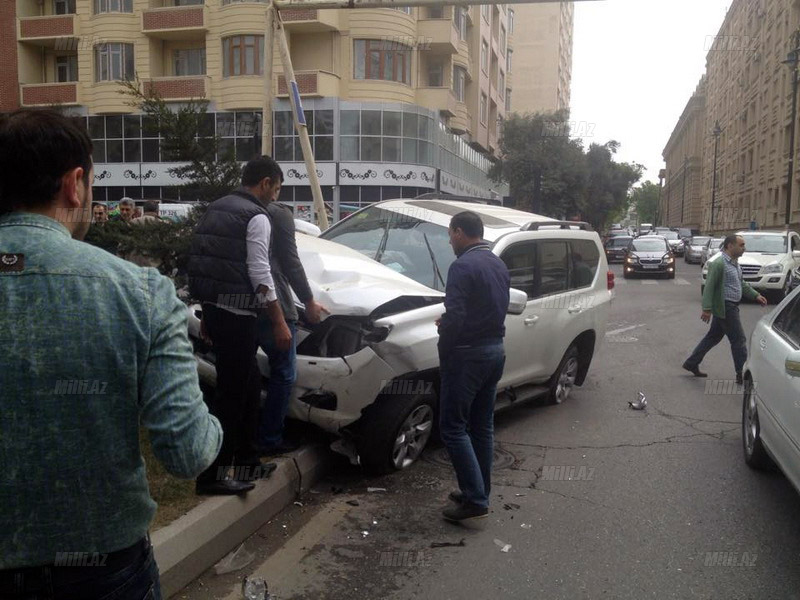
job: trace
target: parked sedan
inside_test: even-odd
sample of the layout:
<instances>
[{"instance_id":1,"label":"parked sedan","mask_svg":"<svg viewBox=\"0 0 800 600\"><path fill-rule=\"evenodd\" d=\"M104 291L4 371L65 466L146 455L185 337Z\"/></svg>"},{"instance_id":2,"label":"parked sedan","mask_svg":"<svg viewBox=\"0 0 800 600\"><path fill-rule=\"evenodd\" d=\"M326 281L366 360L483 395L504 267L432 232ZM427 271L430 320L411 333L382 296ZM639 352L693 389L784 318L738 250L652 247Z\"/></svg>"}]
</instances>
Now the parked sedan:
<instances>
[{"instance_id":1,"label":"parked sedan","mask_svg":"<svg viewBox=\"0 0 800 600\"><path fill-rule=\"evenodd\" d=\"M701 266L705 265L708 260L721 251L721 247L724 240L724 238L711 238L703 248L700 261Z\"/></svg>"},{"instance_id":2,"label":"parked sedan","mask_svg":"<svg viewBox=\"0 0 800 600\"><path fill-rule=\"evenodd\" d=\"M658 236L660 235L666 239L669 244L672 251L676 256L683 256L685 251L685 246L683 240L681 240L677 232L666 230L668 231L659 232Z\"/></svg>"},{"instance_id":3,"label":"parked sedan","mask_svg":"<svg viewBox=\"0 0 800 600\"><path fill-rule=\"evenodd\" d=\"M705 245L709 242L711 236L693 236L689 241L685 248L685 253L684 257L686 263L700 263L703 249Z\"/></svg>"},{"instance_id":4,"label":"parked sedan","mask_svg":"<svg viewBox=\"0 0 800 600\"><path fill-rule=\"evenodd\" d=\"M746 462L751 468L762 469L777 465L797 490L800 490L800 291L796 289L791 295L757 323L749 342L749 358L744 369L742 424L744 456Z\"/></svg>"},{"instance_id":5,"label":"parked sedan","mask_svg":"<svg viewBox=\"0 0 800 600\"><path fill-rule=\"evenodd\" d=\"M605 244L605 250L608 262L610 263L616 261L624 262L627 255L628 247L633 238L630 236L616 236L607 240Z\"/></svg>"},{"instance_id":6,"label":"parked sedan","mask_svg":"<svg viewBox=\"0 0 800 600\"><path fill-rule=\"evenodd\" d=\"M675 259L668 243L662 236L649 235L636 238L630 242L623 272L624 278L629 278L635 274L654 274L665 275L671 279L675 279Z\"/></svg>"}]
</instances>

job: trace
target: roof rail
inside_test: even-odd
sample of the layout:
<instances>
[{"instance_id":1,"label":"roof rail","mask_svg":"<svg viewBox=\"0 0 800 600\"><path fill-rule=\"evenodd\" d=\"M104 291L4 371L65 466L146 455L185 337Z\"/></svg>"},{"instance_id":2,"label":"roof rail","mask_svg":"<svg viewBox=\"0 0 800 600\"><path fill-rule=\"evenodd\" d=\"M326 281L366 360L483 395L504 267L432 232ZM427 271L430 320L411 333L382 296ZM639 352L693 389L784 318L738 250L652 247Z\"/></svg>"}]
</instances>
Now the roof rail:
<instances>
[{"instance_id":1,"label":"roof rail","mask_svg":"<svg viewBox=\"0 0 800 600\"><path fill-rule=\"evenodd\" d=\"M415 197L414 200L423 199L432 199L448 201L455 201L475 203L497 205L502 205L501 199L495 199L476 197L451 195L446 193L429 192Z\"/></svg>"},{"instance_id":2,"label":"roof rail","mask_svg":"<svg viewBox=\"0 0 800 600\"><path fill-rule=\"evenodd\" d=\"M570 229L574 226L577 226L580 230L589 231L593 231L593 230L590 224L586 222L570 221L533 221L524 225L519 229L522 231L536 231L540 229L540 227L551 226L559 226L560 229Z\"/></svg>"}]
</instances>

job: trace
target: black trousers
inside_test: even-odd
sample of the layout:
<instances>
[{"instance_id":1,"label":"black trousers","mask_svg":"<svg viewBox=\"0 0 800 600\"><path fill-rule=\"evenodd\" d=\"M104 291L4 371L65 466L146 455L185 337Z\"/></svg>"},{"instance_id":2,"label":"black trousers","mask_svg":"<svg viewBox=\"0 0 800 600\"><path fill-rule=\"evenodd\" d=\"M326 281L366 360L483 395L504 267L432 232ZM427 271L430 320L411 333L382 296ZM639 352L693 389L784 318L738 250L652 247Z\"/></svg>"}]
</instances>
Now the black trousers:
<instances>
[{"instance_id":1,"label":"black trousers","mask_svg":"<svg viewBox=\"0 0 800 600\"><path fill-rule=\"evenodd\" d=\"M222 478L229 467L254 465L259 462L259 455L255 445L259 413L261 377L256 358L258 345L257 334L257 320L255 316L239 315L210 304L203 304L203 318L207 332L212 341L216 359L217 383L216 392L209 406L210 412L219 419L223 432L223 443L217 458L213 464L197 478L201 482L215 481Z\"/></svg>"}]
</instances>

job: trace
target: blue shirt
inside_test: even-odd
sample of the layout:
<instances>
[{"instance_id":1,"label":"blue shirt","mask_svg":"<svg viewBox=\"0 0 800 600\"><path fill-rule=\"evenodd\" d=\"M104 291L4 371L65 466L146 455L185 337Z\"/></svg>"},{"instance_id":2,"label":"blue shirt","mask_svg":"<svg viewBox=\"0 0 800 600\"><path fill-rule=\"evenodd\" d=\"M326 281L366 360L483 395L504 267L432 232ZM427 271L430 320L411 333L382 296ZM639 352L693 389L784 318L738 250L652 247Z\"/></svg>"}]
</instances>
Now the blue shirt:
<instances>
[{"instance_id":1,"label":"blue shirt","mask_svg":"<svg viewBox=\"0 0 800 600\"><path fill-rule=\"evenodd\" d=\"M442 316L439 328L439 350L440 356L459 346L473 346L502 341L505 334L505 318L509 305L510 276L505 263L490 250L488 244L480 243L469 247L450 265L445 293L445 312Z\"/></svg>"},{"instance_id":2,"label":"blue shirt","mask_svg":"<svg viewBox=\"0 0 800 600\"><path fill-rule=\"evenodd\" d=\"M725 262L724 279L724 297L725 301L734 302L740 302L742 297L742 280L743 276L741 266L726 253L722 251L722 258Z\"/></svg>"},{"instance_id":3,"label":"blue shirt","mask_svg":"<svg viewBox=\"0 0 800 600\"><path fill-rule=\"evenodd\" d=\"M173 283L154 269L138 267L91 245L72 239L68 230L59 222L37 214L13 213L0 217L0 468L0 569L53 563L57 552L112 552L129 546L145 536L156 507L150 496L139 444L139 425L148 430L154 454L172 475L191 479L209 466L217 455L223 438L218 420L208 413L199 388L196 364L187 334L187 309L176 296Z\"/></svg>"}]
</instances>

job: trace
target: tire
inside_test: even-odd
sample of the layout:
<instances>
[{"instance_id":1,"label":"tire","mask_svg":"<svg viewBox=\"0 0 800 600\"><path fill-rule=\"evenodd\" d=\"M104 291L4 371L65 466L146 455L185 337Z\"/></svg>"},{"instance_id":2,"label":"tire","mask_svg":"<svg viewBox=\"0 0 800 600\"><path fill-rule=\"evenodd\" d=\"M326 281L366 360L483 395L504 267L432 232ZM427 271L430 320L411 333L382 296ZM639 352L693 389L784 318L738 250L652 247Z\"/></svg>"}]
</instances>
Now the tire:
<instances>
[{"instance_id":1,"label":"tire","mask_svg":"<svg viewBox=\"0 0 800 600\"><path fill-rule=\"evenodd\" d=\"M427 395L415 395L411 396L380 396L365 413L359 426L359 434L356 442L362 465L368 470L377 474L383 474L408 468L418 459L429 440L435 424L434 397Z\"/></svg>"},{"instance_id":2,"label":"tire","mask_svg":"<svg viewBox=\"0 0 800 600\"><path fill-rule=\"evenodd\" d=\"M705 286L703 285L701 285L701 298L704 293L704 290Z\"/></svg>"},{"instance_id":3,"label":"tire","mask_svg":"<svg viewBox=\"0 0 800 600\"><path fill-rule=\"evenodd\" d=\"M668 275L668 279L673 280L675 279L677 273L673 272Z\"/></svg>"},{"instance_id":4,"label":"tire","mask_svg":"<svg viewBox=\"0 0 800 600\"><path fill-rule=\"evenodd\" d=\"M548 394L548 400L550 404L561 404L570 397L580 365L579 356L577 347L573 344L567 350L551 380L550 387Z\"/></svg>"},{"instance_id":5,"label":"tire","mask_svg":"<svg viewBox=\"0 0 800 600\"><path fill-rule=\"evenodd\" d=\"M774 470L776 466L766 451L760 437L760 426L758 416L758 411L753 390L752 380L748 376L744 385L742 419L742 434L744 457L746 464L750 467L757 470Z\"/></svg>"}]
</instances>

